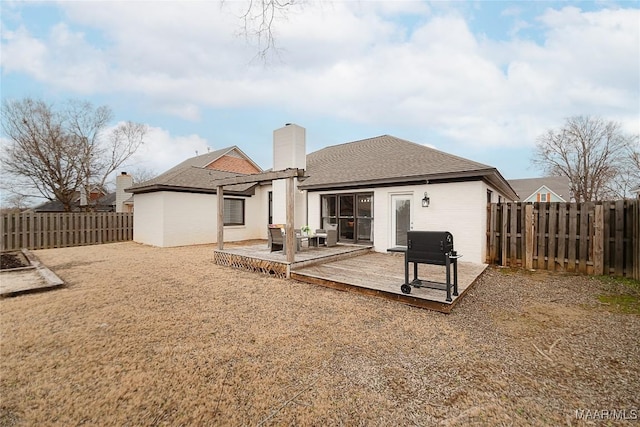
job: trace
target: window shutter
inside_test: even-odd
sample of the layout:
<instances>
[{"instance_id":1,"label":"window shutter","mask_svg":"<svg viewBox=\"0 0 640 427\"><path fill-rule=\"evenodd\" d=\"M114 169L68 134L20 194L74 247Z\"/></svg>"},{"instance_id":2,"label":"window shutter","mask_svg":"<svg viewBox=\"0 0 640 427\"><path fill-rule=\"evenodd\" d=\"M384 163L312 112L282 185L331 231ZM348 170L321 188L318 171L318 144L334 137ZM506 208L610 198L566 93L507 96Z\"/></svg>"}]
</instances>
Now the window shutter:
<instances>
[{"instance_id":1,"label":"window shutter","mask_svg":"<svg viewBox=\"0 0 640 427\"><path fill-rule=\"evenodd\" d=\"M537 193L537 202L540 202L541 198L541 194L539 193Z\"/></svg>"}]
</instances>

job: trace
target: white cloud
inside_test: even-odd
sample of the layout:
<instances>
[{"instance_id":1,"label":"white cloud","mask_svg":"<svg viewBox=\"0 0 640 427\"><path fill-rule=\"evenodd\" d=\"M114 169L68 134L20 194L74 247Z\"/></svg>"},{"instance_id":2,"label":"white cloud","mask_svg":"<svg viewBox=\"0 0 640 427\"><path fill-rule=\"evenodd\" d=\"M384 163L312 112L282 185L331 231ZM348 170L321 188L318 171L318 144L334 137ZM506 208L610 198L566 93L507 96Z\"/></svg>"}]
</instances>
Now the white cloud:
<instances>
[{"instance_id":1,"label":"white cloud","mask_svg":"<svg viewBox=\"0 0 640 427\"><path fill-rule=\"evenodd\" d=\"M48 47L41 41L35 39L30 36L26 28L21 27L14 31L9 30L2 28L2 49L3 53L1 57L2 68L5 73L14 72L24 72L38 79L46 78L44 58Z\"/></svg>"},{"instance_id":2,"label":"white cloud","mask_svg":"<svg viewBox=\"0 0 640 427\"><path fill-rule=\"evenodd\" d=\"M238 36L243 2L227 2L223 8L216 2L99 2L63 2L69 20L54 26L47 38L37 39L23 29L3 32L3 68L6 72L23 72L54 87L85 93L120 93L141 98L158 110L192 121L199 121L205 108L269 107L357 121L365 124L406 125L430 128L460 143L483 145L529 145L546 127L559 125L566 116L577 114L596 114L622 121L626 127L637 129L639 70L638 60L640 15L636 8L585 12L573 7L546 10L535 22L544 29L543 44L517 38L501 43L473 34L465 18L446 7L433 11L420 2L359 2L309 3L278 20L275 34L283 55L266 66L252 60L257 48ZM410 32L398 18L407 15L413 18ZM523 17L521 10L512 9L503 13ZM518 22L513 34L532 23Z\"/></svg>"},{"instance_id":3,"label":"white cloud","mask_svg":"<svg viewBox=\"0 0 640 427\"><path fill-rule=\"evenodd\" d=\"M130 167L154 171L158 174L162 173L184 160L193 156L206 153L209 146L207 140L197 135L173 135L167 130L157 127L150 127L144 139L144 143L140 148L121 169L125 170Z\"/></svg>"}]
</instances>

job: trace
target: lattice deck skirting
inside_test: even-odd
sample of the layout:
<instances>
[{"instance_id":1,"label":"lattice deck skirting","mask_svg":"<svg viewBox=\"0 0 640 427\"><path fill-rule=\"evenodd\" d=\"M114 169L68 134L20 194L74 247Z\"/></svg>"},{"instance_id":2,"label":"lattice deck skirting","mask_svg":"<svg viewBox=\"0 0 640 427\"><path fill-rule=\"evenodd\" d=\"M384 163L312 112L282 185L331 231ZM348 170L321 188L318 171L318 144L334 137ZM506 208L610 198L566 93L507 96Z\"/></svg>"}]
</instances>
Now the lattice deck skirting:
<instances>
[{"instance_id":1,"label":"lattice deck skirting","mask_svg":"<svg viewBox=\"0 0 640 427\"><path fill-rule=\"evenodd\" d=\"M223 252L216 251L214 254L214 261L216 265L228 266L252 272L255 272L268 275L279 278L288 278L288 265L283 263L261 259Z\"/></svg>"}]
</instances>

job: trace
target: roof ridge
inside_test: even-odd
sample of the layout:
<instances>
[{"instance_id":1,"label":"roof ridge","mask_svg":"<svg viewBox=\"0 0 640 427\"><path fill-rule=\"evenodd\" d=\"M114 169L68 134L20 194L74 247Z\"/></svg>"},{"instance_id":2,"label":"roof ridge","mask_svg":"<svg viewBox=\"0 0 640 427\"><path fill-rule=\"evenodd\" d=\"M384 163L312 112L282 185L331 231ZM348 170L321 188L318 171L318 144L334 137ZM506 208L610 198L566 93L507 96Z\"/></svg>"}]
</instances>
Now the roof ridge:
<instances>
[{"instance_id":1,"label":"roof ridge","mask_svg":"<svg viewBox=\"0 0 640 427\"><path fill-rule=\"evenodd\" d=\"M422 144L415 142L389 134L383 134L378 136L348 142L329 146L308 154L309 155L319 153L327 149L342 147L353 144L385 138L390 138L409 144L413 145L422 149L427 149L439 153L443 155L480 166L480 169L496 169L495 167L453 154Z\"/></svg>"},{"instance_id":2,"label":"roof ridge","mask_svg":"<svg viewBox=\"0 0 640 427\"><path fill-rule=\"evenodd\" d=\"M373 137L365 138L357 140L336 144L324 147L319 149L314 152L306 154L308 155L322 151L328 149L336 147L339 147L351 144L353 144L369 140L373 140L378 138L387 137L393 137L392 135L386 134L382 134L384 135L380 135Z\"/></svg>"}]
</instances>

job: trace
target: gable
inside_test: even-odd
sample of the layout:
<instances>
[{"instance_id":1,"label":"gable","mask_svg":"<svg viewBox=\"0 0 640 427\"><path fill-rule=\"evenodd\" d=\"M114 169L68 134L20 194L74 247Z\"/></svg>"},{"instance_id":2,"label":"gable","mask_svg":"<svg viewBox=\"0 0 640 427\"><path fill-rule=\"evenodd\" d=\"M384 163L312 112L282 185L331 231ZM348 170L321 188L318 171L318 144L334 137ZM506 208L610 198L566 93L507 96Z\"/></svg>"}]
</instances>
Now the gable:
<instances>
[{"instance_id":1,"label":"gable","mask_svg":"<svg viewBox=\"0 0 640 427\"><path fill-rule=\"evenodd\" d=\"M223 171L240 173L241 174L253 174L261 172L257 167L246 159L238 156L228 155L223 155L205 167L208 169L213 169Z\"/></svg>"},{"instance_id":2,"label":"gable","mask_svg":"<svg viewBox=\"0 0 640 427\"><path fill-rule=\"evenodd\" d=\"M520 197L519 200L523 202L537 202L537 193L552 193L553 199L560 202L569 201L571 196L569 179L567 177L547 176L549 177L534 178L516 179L507 181Z\"/></svg>"},{"instance_id":3,"label":"gable","mask_svg":"<svg viewBox=\"0 0 640 427\"><path fill-rule=\"evenodd\" d=\"M150 180L136 184L126 190L134 194L147 192L171 190L178 191L215 192L215 187L211 183L216 179L226 178L231 176L261 173L262 169L237 147L233 146L188 159ZM242 193L249 193L253 191L253 184L228 186L228 191Z\"/></svg>"},{"instance_id":4,"label":"gable","mask_svg":"<svg viewBox=\"0 0 640 427\"><path fill-rule=\"evenodd\" d=\"M566 202L566 200L545 185L544 184L526 198L521 200L523 202Z\"/></svg>"}]
</instances>

